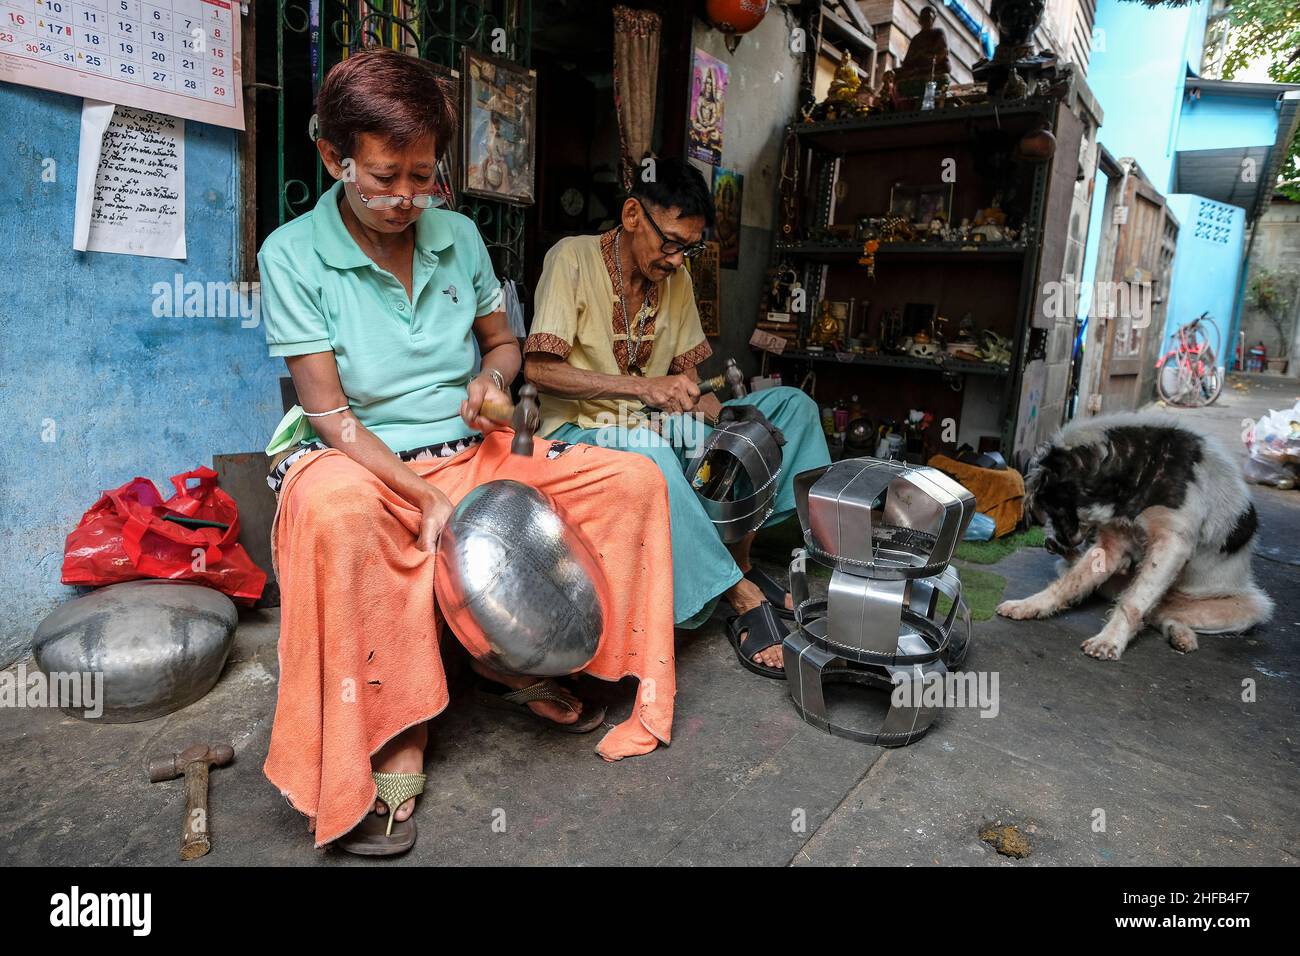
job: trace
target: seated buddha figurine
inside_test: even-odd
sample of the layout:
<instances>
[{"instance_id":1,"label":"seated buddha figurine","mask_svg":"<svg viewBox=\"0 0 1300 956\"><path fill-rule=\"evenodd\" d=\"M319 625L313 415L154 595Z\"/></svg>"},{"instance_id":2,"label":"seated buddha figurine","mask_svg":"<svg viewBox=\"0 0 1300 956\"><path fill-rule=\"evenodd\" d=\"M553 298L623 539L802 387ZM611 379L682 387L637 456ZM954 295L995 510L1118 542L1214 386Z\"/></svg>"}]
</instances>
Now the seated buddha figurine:
<instances>
[{"instance_id":1,"label":"seated buddha figurine","mask_svg":"<svg viewBox=\"0 0 1300 956\"><path fill-rule=\"evenodd\" d=\"M858 96L862 83L850 53L846 50L843 54L830 85L826 100L819 104L814 113L814 119L833 120L864 113L865 109L859 102Z\"/></svg>"},{"instance_id":2,"label":"seated buddha figurine","mask_svg":"<svg viewBox=\"0 0 1300 956\"><path fill-rule=\"evenodd\" d=\"M849 104L854 103L861 83L856 67L849 51L845 50L838 65L828 91L828 100Z\"/></svg>"},{"instance_id":3,"label":"seated buddha figurine","mask_svg":"<svg viewBox=\"0 0 1300 956\"><path fill-rule=\"evenodd\" d=\"M934 6L925 6L920 13L921 28L911 40L905 57L896 70L895 79L898 97L903 100L915 100L911 108L919 104L924 94L927 82L934 80L937 92L945 89L950 83L949 71L950 65L948 45L944 32L934 25L937 14Z\"/></svg>"}]
</instances>

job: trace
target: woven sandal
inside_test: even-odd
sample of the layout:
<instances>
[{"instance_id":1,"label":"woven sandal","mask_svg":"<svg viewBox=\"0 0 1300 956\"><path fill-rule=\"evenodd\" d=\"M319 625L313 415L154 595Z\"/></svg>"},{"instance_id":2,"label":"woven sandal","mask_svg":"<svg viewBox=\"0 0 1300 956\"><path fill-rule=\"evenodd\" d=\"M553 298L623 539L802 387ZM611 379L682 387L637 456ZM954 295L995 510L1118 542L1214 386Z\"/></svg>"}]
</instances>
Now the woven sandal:
<instances>
[{"instance_id":1,"label":"woven sandal","mask_svg":"<svg viewBox=\"0 0 1300 956\"><path fill-rule=\"evenodd\" d=\"M395 818L397 809L406 801L421 794L425 790L426 775L422 773L392 773L375 771L371 773L376 785L377 795L388 808L388 813L381 815L372 810L357 826L335 842L338 847L353 854L373 856L396 855L408 851L416 842L417 830L413 816L398 822Z\"/></svg>"},{"instance_id":2,"label":"woven sandal","mask_svg":"<svg viewBox=\"0 0 1300 956\"><path fill-rule=\"evenodd\" d=\"M548 701L557 703L571 711L576 710L562 693L558 684L552 678L545 678L525 688L503 693L492 688L509 691L504 685L484 679L475 687L476 699L484 706L523 714L540 721L550 728L562 732L574 734L587 733L602 725L607 709L603 706L593 708L588 702L582 709L582 716L574 723L562 724L534 712L526 705L531 702Z\"/></svg>"}]
</instances>

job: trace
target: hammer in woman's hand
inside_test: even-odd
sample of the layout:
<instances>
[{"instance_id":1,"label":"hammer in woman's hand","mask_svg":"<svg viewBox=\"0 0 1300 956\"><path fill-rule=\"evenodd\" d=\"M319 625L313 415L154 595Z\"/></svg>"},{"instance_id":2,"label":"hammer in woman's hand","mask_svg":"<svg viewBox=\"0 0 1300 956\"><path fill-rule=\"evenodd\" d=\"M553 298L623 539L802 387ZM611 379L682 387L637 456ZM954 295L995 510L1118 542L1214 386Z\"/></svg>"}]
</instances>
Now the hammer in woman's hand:
<instances>
[{"instance_id":1,"label":"hammer in woman's hand","mask_svg":"<svg viewBox=\"0 0 1300 956\"><path fill-rule=\"evenodd\" d=\"M533 440L540 423L540 412L536 388L530 384L525 384L520 390L520 401L512 406L506 403L486 400L480 405L480 415L500 424L510 424L516 434L510 447L513 454L531 457L533 450Z\"/></svg>"}]
</instances>

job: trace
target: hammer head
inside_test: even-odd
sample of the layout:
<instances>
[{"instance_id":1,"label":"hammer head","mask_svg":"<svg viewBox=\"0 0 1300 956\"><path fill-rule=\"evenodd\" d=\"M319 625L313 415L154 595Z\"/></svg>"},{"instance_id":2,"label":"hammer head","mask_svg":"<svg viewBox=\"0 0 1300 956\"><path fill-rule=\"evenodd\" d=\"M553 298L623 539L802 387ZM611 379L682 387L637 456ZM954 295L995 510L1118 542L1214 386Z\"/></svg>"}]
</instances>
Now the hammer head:
<instances>
[{"instance_id":1,"label":"hammer head","mask_svg":"<svg viewBox=\"0 0 1300 956\"><path fill-rule=\"evenodd\" d=\"M511 447L511 453L528 457L533 456L534 436L540 424L540 411L537 389L532 384L526 384L520 388L520 398L515 408L512 425L515 435Z\"/></svg>"},{"instance_id":2,"label":"hammer head","mask_svg":"<svg viewBox=\"0 0 1300 956\"><path fill-rule=\"evenodd\" d=\"M176 778L184 774L186 766L191 763L200 761L212 766L223 766L232 762L234 755L233 748L229 745L196 744L179 753L150 759L147 766L150 782L160 782Z\"/></svg>"},{"instance_id":3,"label":"hammer head","mask_svg":"<svg viewBox=\"0 0 1300 956\"><path fill-rule=\"evenodd\" d=\"M728 358L724 376L734 398L744 398L747 392L744 382L744 374L734 358Z\"/></svg>"}]
</instances>

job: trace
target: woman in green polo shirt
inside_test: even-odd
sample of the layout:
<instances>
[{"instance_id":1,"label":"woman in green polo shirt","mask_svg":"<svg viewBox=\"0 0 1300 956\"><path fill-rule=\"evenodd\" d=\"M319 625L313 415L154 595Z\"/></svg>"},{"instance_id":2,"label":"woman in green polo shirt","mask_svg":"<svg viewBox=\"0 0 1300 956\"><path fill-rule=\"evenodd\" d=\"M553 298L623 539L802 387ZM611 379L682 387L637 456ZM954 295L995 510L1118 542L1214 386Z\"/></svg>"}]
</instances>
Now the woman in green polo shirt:
<instances>
[{"instance_id":1,"label":"woman in green polo shirt","mask_svg":"<svg viewBox=\"0 0 1300 956\"><path fill-rule=\"evenodd\" d=\"M264 773L313 825L317 841L376 856L402 852L415 842L414 797L422 791L426 722L448 704L433 589L433 550L456 501L478 484L502 476L524 481L553 496L601 553L612 588L599 650L585 672L613 681L632 674L643 680L633 717L604 736L597 751L608 760L648 752L669 739L673 700L672 587L666 487L655 466L633 455L537 440L532 458L509 454L510 433L478 414L484 401L510 403L506 387L521 367L520 349L501 308L501 290L482 239L468 217L434 206L436 155L454 141L454 117L435 70L425 61L384 49L351 56L329 71L318 96L319 153L335 182L312 210L274 231L260 251L262 314L271 355L286 360L302 405L284 420L268 452L284 452L270 479L280 496L272 543L282 596L279 697ZM473 661L480 675L521 695L533 715L569 732L594 730L605 715L556 683L497 673Z\"/></svg>"}]
</instances>

